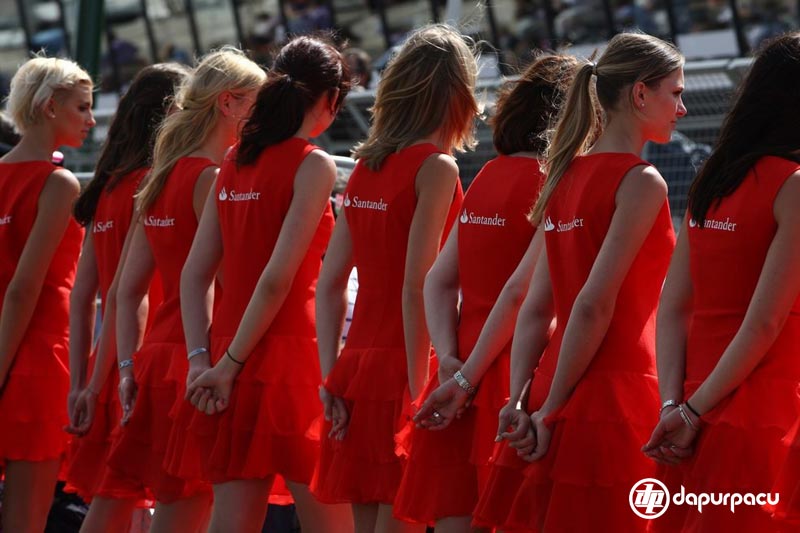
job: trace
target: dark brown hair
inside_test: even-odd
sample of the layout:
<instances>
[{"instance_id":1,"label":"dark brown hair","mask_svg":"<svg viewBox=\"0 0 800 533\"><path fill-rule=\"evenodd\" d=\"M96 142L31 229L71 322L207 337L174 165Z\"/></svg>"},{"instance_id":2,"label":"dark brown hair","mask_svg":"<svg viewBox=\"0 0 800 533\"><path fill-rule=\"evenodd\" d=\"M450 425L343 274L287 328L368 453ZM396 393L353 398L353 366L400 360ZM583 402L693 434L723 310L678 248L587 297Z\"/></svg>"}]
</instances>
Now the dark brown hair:
<instances>
[{"instance_id":1,"label":"dark brown hair","mask_svg":"<svg viewBox=\"0 0 800 533\"><path fill-rule=\"evenodd\" d=\"M338 111L351 86L351 80L349 68L341 53L322 36L301 36L293 39L280 50L263 86L259 92L250 117L242 131L241 141L237 156L237 163L241 165L253 164L265 148L279 143L293 136L302 125L306 113L324 95L333 95L338 88L339 93L334 105Z\"/></svg>"},{"instance_id":2,"label":"dark brown hair","mask_svg":"<svg viewBox=\"0 0 800 533\"><path fill-rule=\"evenodd\" d=\"M134 79L126 94L121 98L96 167L94 176L77 200L73 209L76 220L83 226L90 224L94 216L102 190L112 190L123 176L135 170L149 166L152 157L156 131L171 106L176 89L190 73L189 69L176 63L166 63L153 65L142 69Z\"/></svg>"},{"instance_id":3,"label":"dark brown hair","mask_svg":"<svg viewBox=\"0 0 800 533\"><path fill-rule=\"evenodd\" d=\"M493 143L498 153L507 155L519 152L527 151L544 154L547 146L547 130L556 116L572 81L578 62L573 56L544 55L536 59L519 78L506 84L499 92L496 104L496 114L488 121L493 129Z\"/></svg>"},{"instance_id":4,"label":"dark brown hair","mask_svg":"<svg viewBox=\"0 0 800 533\"><path fill-rule=\"evenodd\" d=\"M800 104L800 33L794 32L779 37L767 43L759 52L748 74L740 86L733 105L722 125L716 147L698 174L689 191L689 211L701 229L709 209L738 188L754 164L764 155L774 155L800 163Z\"/></svg>"}]
</instances>

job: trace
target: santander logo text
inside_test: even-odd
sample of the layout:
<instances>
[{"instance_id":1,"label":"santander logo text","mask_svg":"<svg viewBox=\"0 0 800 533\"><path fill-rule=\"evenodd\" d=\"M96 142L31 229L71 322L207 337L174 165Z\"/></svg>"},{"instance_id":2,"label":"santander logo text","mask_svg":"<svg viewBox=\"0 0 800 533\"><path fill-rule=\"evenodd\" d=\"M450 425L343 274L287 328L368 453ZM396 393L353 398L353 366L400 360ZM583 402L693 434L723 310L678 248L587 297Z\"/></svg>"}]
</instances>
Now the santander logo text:
<instances>
[{"instance_id":1,"label":"santander logo text","mask_svg":"<svg viewBox=\"0 0 800 533\"><path fill-rule=\"evenodd\" d=\"M94 223L93 228L93 233L102 233L113 229L113 219L108 221L98 221Z\"/></svg>"},{"instance_id":2,"label":"santander logo text","mask_svg":"<svg viewBox=\"0 0 800 533\"><path fill-rule=\"evenodd\" d=\"M12 219L12 215L6 215L2 217L0 217L0 225L6 225L10 224Z\"/></svg>"},{"instance_id":3,"label":"santander logo text","mask_svg":"<svg viewBox=\"0 0 800 533\"><path fill-rule=\"evenodd\" d=\"M477 215L473 212L467 213L466 208L460 217L460 222L464 224L469 224L489 226L505 226L506 220L497 213L491 217Z\"/></svg>"},{"instance_id":4,"label":"santander logo text","mask_svg":"<svg viewBox=\"0 0 800 533\"><path fill-rule=\"evenodd\" d=\"M348 193L344 200L344 205L346 209L351 207L355 208L375 210L384 212L388 210L388 204L382 200L382 196L378 201L368 200L363 200L356 196L354 196L351 200Z\"/></svg>"},{"instance_id":5,"label":"santander logo text","mask_svg":"<svg viewBox=\"0 0 800 533\"><path fill-rule=\"evenodd\" d=\"M237 192L233 189L229 194L223 186L218 196L220 201L248 201L259 200L261 193L257 191L251 190L247 192Z\"/></svg>"},{"instance_id":6,"label":"santander logo text","mask_svg":"<svg viewBox=\"0 0 800 533\"><path fill-rule=\"evenodd\" d=\"M577 228L584 228L584 219L577 217L566 222L558 221L555 225L552 220L548 215L544 222L544 228L547 233L554 230L557 232L566 232L571 231Z\"/></svg>"},{"instance_id":7,"label":"santander logo text","mask_svg":"<svg viewBox=\"0 0 800 533\"><path fill-rule=\"evenodd\" d=\"M731 221L730 217L726 217L725 220L706 219L703 224L702 228L716 230L734 232L736 231L736 226L739 224ZM692 229L698 227L699 225L694 218L689 218L689 225Z\"/></svg>"},{"instance_id":8,"label":"santander logo text","mask_svg":"<svg viewBox=\"0 0 800 533\"><path fill-rule=\"evenodd\" d=\"M144 218L143 222L145 226L152 227L170 227L175 226L175 218L165 217L166 218L161 218L151 215Z\"/></svg>"}]
</instances>

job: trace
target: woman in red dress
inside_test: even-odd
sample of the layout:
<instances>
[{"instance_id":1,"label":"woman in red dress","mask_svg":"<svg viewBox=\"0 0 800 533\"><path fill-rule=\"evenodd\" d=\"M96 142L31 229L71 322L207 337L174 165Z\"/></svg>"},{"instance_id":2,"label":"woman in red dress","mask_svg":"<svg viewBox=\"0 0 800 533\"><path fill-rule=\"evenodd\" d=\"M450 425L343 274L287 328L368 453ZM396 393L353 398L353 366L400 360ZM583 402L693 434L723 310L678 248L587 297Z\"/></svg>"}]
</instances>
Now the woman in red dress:
<instances>
[{"instance_id":1,"label":"woman in red dress","mask_svg":"<svg viewBox=\"0 0 800 533\"><path fill-rule=\"evenodd\" d=\"M74 439L70 450L67 482L86 502L90 501L99 486L111 440L111 432L117 426L121 415L117 393L118 375L112 367L115 360L114 323L116 314L115 273L124 256L124 244L133 215L134 193L150 165L156 129L152 125L160 124L172 103L175 91L188 75L188 68L175 64L161 64L145 68L137 75L127 92L120 100L93 178L77 199L73 212L78 223L88 228L78 266L75 284L70 296L70 390L68 406L70 421L68 431L81 437ZM95 305L98 289L102 299L103 317L100 336L93 355L89 358L94 334ZM150 294L149 304L152 309L158 304Z\"/></svg>"},{"instance_id":2,"label":"woman in red dress","mask_svg":"<svg viewBox=\"0 0 800 533\"><path fill-rule=\"evenodd\" d=\"M597 63L585 63L579 68L547 154L547 178L530 218L544 230L545 246L537 264L526 300L518 315L512 350L512 383L533 375L526 412L517 411L510 425L517 430L505 436L530 463L513 500L504 528L540 531L588 531L600 524L609 531L643 531L647 523L632 512L627 499L634 482L651 475L655 468L639 452L659 409L655 365L655 319L658 299L674 241L665 181L652 166L638 156L646 141L668 142L676 123L686 112L681 99L683 87L683 58L674 46L645 34L621 34L613 38ZM606 117L602 133L587 151L590 135L599 120L592 104L596 79L596 94ZM543 354L553 316L558 323Z\"/></svg>"},{"instance_id":3,"label":"woman in red dress","mask_svg":"<svg viewBox=\"0 0 800 533\"><path fill-rule=\"evenodd\" d=\"M491 351L475 343L504 286L524 257L525 261L519 269L517 294L524 294L543 241L541 237L534 241L535 228L526 217L541 188L540 159L546 146L545 136L551 116L555 116L571 80L577 61L571 57L545 56L536 61L499 96L493 122L495 147L501 155L486 164L472 183L462 205L457 231L453 231L427 277L425 288L426 317L438 361L438 374L431 377L426 388L428 409L421 410L418 416L424 426L441 431L411 430L408 462L395 504L394 515L409 520L436 524L437 531L470 531L471 518L494 445L498 412L508 400L510 334ZM463 389L456 379L473 384L477 391ZM457 420L453 416L471 399L471 404Z\"/></svg>"},{"instance_id":4,"label":"woman in red dress","mask_svg":"<svg viewBox=\"0 0 800 533\"><path fill-rule=\"evenodd\" d=\"M187 362L180 316L179 279L209 190L225 153L236 140L265 76L262 70L236 49L225 49L205 55L177 96L178 109L165 119L157 136L152 167L137 198L137 219L122 272L117 297L116 337L120 376L119 389L123 428L114 436L104 477L84 523L85 531L116 531L125 527L136 500L145 496L158 502L151 531L196 531L206 520L211 498L210 487L203 483L183 480L167 473L162 465L172 424L169 413L184 395L187 371L198 373L209 367L208 357L195 357ZM154 272L159 274L165 297L156 310L152 327L143 338L146 314L142 309Z\"/></svg>"},{"instance_id":5,"label":"woman in red dress","mask_svg":"<svg viewBox=\"0 0 800 533\"><path fill-rule=\"evenodd\" d=\"M343 216L339 216L323 266L317 293L317 330L324 387L319 390L325 409L321 458L311 488L322 502L353 504L355 531L422 529L392 519L392 507L405 463L395 452L395 434L410 414L410 402L420 394L428 376L430 342L424 321L423 282L460 207L461 195L457 166L450 153L472 142L473 121L478 109L473 93L477 72L474 56L462 35L447 26L436 25L414 31L388 66L379 85L373 110L373 125L367 140L354 150L358 162L345 193ZM349 273L355 264L359 277L359 291L345 347L340 351L341 330L347 306L346 292Z\"/></svg>"},{"instance_id":6,"label":"woman in red dress","mask_svg":"<svg viewBox=\"0 0 800 533\"><path fill-rule=\"evenodd\" d=\"M71 216L71 206L81 188L73 173L51 164L53 151L61 145L79 147L95 124L92 112L92 84L90 76L72 61L37 57L23 64L12 78L7 110L22 137L18 145L0 160L0 327L0 462L4 468L5 480L2 507L2 530L12 532L40 532L44 530L61 461L67 448L68 436L62 431L69 421L65 401L69 390L68 359L69 294L73 285L82 232Z\"/></svg>"},{"instance_id":7,"label":"woman in red dress","mask_svg":"<svg viewBox=\"0 0 800 533\"><path fill-rule=\"evenodd\" d=\"M214 366L189 384L187 394L198 410L191 408L183 442L171 441L170 466L179 476L203 478L214 484L214 505L209 532L261 530L267 508L267 498L276 476L280 475L291 489L303 531L352 531L352 518L347 506L325 506L314 499L308 488L319 454L319 440L307 435L308 429L323 413L317 394L321 381L315 329L314 304L316 282L334 222L329 199L337 171L332 157L308 141L324 132L333 121L350 87L350 74L342 55L330 44L318 38L297 37L282 48L257 99L239 145L227 156L208 202L181 279L181 304L188 351L210 353ZM217 271L221 272L225 293L212 314L210 293Z\"/></svg>"},{"instance_id":8,"label":"woman in red dress","mask_svg":"<svg viewBox=\"0 0 800 533\"><path fill-rule=\"evenodd\" d=\"M787 449L782 440L800 415L797 388L800 383L800 251L800 163L798 123L797 86L800 81L800 33L779 36L759 52L722 127L718 144L698 175L689 192L689 207L664 288L658 323L658 362L660 391L664 409L645 451L662 462L681 462L679 466L662 466L659 476L672 489L695 493L770 493ZM687 505L670 505L665 515L653 521L655 531L775 531L779 527L764 510L764 502L744 502L743 506L707 505L700 510ZM797 484L800 470L788 474ZM791 490L779 497L789 499Z\"/></svg>"}]
</instances>

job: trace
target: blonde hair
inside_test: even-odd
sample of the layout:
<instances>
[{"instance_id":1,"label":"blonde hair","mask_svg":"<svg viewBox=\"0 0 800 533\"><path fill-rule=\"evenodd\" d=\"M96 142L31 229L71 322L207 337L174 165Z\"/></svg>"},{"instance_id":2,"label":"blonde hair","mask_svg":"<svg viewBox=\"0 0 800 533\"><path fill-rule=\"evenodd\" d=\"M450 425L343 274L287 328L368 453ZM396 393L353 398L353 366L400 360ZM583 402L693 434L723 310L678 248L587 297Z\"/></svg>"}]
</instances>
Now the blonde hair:
<instances>
[{"instance_id":1,"label":"blonde hair","mask_svg":"<svg viewBox=\"0 0 800 533\"><path fill-rule=\"evenodd\" d=\"M595 139L593 133L601 128L601 118L596 111L598 102L604 111L618 110L624 90L631 88L633 84L640 82L656 88L662 79L683 66L684 58L674 45L652 36L640 33L621 33L610 40L605 51L596 63L584 62L578 69L548 149L545 166L547 177L540 194L529 216L532 223L538 224L556 187L575 156L585 153ZM591 82L593 76L597 78L594 88Z\"/></svg>"},{"instance_id":2,"label":"blonde hair","mask_svg":"<svg viewBox=\"0 0 800 533\"><path fill-rule=\"evenodd\" d=\"M464 36L451 27L435 23L413 32L387 67L377 88L375 103L372 108L373 122L366 141L356 147L353 152L355 159L362 159L369 168L376 171L387 156L441 129L446 149L462 151L475 146L474 119L480 110L474 94L478 71L474 52Z\"/></svg>"},{"instance_id":3,"label":"blonde hair","mask_svg":"<svg viewBox=\"0 0 800 533\"><path fill-rule=\"evenodd\" d=\"M45 107L52 97L59 98L66 92L80 85L85 85L92 89L93 83L89 74L77 64L69 60L43 57L34 57L27 61L17 70L10 83L10 92L7 98L7 111L17 130L22 133L39 122Z\"/></svg>"},{"instance_id":4,"label":"blonde hair","mask_svg":"<svg viewBox=\"0 0 800 533\"><path fill-rule=\"evenodd\" d=\"M203 57L179 90L176 99L177 110L166 117L159 128L154 147L152 169L145 178L141 191L136 195L137 211L142 214L153 204L162 190L169 174L178 160L200 148L216 125L219 117L217 98L223 91L249 91L259 89L266 78L266 74L258 65L247 58L242 51L232 47L224 47Z\"/></svg>"}]
</instances>

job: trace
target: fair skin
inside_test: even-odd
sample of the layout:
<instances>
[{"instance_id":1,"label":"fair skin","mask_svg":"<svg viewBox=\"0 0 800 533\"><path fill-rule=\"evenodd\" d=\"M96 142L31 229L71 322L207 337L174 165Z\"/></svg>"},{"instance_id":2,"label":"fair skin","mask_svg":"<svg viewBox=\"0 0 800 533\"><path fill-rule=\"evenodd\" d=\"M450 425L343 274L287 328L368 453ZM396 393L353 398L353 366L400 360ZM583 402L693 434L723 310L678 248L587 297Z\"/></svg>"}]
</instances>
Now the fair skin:
<instances>
[{"instance_id":1,"label":"fair skin","mask_svg":"<svg viewBox=\"0 0 800 533\"><path fill-rule=\"evenodd\" d=\"M440 386L430 394L415 417L419 426L434 430L443 429L469 405L470 395L451 377L459 369L470 384L475 387L499 354L503 346L487 346L486 338L479 338L480 348L476 345L464 363L458 358L459 282L458 255L458 230L450 233L447 243L437 258L426 278L424 289L425 314L431 338L439 363L438 381ZM509 282L499 296L495 307L504 314L516 315L524 295L524 289L515 291L518 287L517 282ZM514 274L527 289L535 260L540 251L542 239L533 239L528 253L523 257L521 266L517 268ZM470 531L471 516L459 516L436 520L437 531L454 532ZM511 335L510 328L494 328L493 342L504 336L507 343ZM537 154L519 152L511 156L536 158ZM511 298L514 292L521 294L518 299ZM497 321L500 317L496 313L493 320ZM510 326L514 321L503 321ZM435 418L432 413L440 413Z\"/></svg>"},{"instance_id":2,"label":"fair skin","mask_svg":"<svg viewBox=\"0 0 800 533\"><path fill-rule=\"evenodd\" d=\"M111 372L114 360L113 330L116 318L116 294L122 269L117 269L106 296L102 324L97 346L94 369L87 385L85 381L86 368L94 330L94 321L96 310L96 295L99 288L98 269L91 230L87 234L79 260L76 281L70 296L70 367L71 385L68 403L68 411L70 415L70 424L65 430L74 435L85 435L93 423L97 398ZM133 232L129 231L126 236L121 253L119 264L124 264ZM138 312L147 315L148 301L145 297ZM135 225L135 215L133 215L130 228Z\"/></svg>"},{"instance_id":3,"label":"fair skin","mask_svg":"<svg viewBox=\"0 0 800 533\"><path fill-rule=\"evenodd\" d=\"M439 362L439 387L430 394L414 418L420 427L436 430L444 429L469 404L470 396L451 378L458 369L472 386L477 386L502 349L511 339L516 317L529 286L531 276L543 243L542 237L537 234L532 240L518 266L507 281L483 327L478 340L463 365L457 354L457 338L459 286L457 230L450 233L447 243L428 274L425 283L425 301L426 317L432 340ZM518 152L511 156L538 158L538 153ZM433 417L434 412L439 413L439 417ZM518 398L518 392L511 398Z\"/></svg>"},{"instance_id":4,"label":"fair skin","mask_svg":"<svg viewBox=\"0 0 800 533\"><path fill-rule=\"evenodd\" d=\"M402 293L403 321L410 394L415 399L422 390L427 379L427 368L430 349L430 340L424 318L423 286L426 274L437 256L446 219L454 193L458 172L455 162L449 155L437 154L430 157L423 163L416 177L415 186L418 201L412 220L408 241ZM341 333L347 308L347 279L354 263L352 252L352 238L346 219L343 215L338 220L330 243L317 288L317 331L323 379L330 373L339 355ZM415 531L421 528L393 519L391 506L382 504L353 504L356 531ZM326 420L333 422L329 437L341 440L346 437L349 414L342 398L333 396L322 386L320 393ZM428 138L421 139L415 144L432 143L442 147L441 134L437 131Z\"/></svg>"},{"instance_id":5,"label":"fair skin","mask_svg":"<svg viewBox=\"0 0 800 533\"><path fill-rule=\"evenodd\" d=\"M298 269L305 256L328 204L336 173L335 163L329 155L319 150L310 153L302 162L295 177L293 196L273 252L263 271L229 348L239 361L245 362L280 310L289 292ZM209 294L223 255L223 245L215 195L209 195L198 231L181 277L181 304L187 347L208 346L208 333L212 317ZM267 501L274 476L263 479L231 481L214 485L214 505L209 532L259 530L264 521ZM201 411L210 415L227 409L241 366L227 357L221 357L215 366L200 374L188 384L186 396ZM303 529L310 531L348 531L352 529L352 519L346 505L322 505L312 497L307 485L286 480L293 495ZM315 105L307 111L302 125L294 136L305 139L318 136L329 126L336 114L335 102L338 94L336 90L320 97Z\"/></svg>"},{"instance_id":6,"label":"fair skin","mask_svg":"<svg viewBox=\"0 0 800 533\"><path fill-rule=\"evenodd\" d=\"M773 214L778 228L768 250L759 279L740 327L708 376L687 401L702 415L710 411L745 381L762 360L780 333L800 291L800 249L797 245L800 234L800 214L796 207L800 199L800 171L787 178L774 201ZM693 287L689 267L688 227L685 220L665 284L658 316L657 336L659 383L662 400L683 398L683 384L686 354L686 343L692 312ZM685 424L676 408L666 408L648 443L642 448L646 455L660 462L677 463L689 456L698 433ZM686 411L696 427L701 429L701 421L690 411Z\"/></svg>"},{"instance_id":7,"label":"fair skin","mask_svg":"<svg viewBox=\"0 0 800 533\"><path fill-rule=\"evenodd\" d=\"M118 287L115 292L117 300L116 326L118 362L132 358L142 343L147 316L146 298L155 269L153 255L141 221L137 221L130 229L126 240L130 240L124 262L117 272L120 277ZM235 142L244 114L250 110L246 100L255 97L255 91L243 92L249 98L235 98L232 91L223 91L217 98L216 104L220 113L220 118L199 148L186 156L193 157L203 157L215 162L221 162L229 146ZM202 494L167 504L158 502L150 532L197 531L204 527L207 520L210 501L207 495ZM136 502L131 499L94 498L81 530L86 533L126 529ZM121 424L126 425L134 413L138 388L133 367L129 366L120 370L119 396L123 412ZM199 221L206 198L218 171L218 167L210 166L201 172L195 183L192 200L195 215ZM196 365L205 364L203 370L209 367L208 357L203 361L195 361L203 357L196 357L191 361Z\"/></svg>"},{"instance_id":8,"label":"fair skin","mask_svg":"<svg viewBox=\"0 0 800 533\"><path fill-rule=\"evenodd\" d=\"M15 354L21 343L34 312L49 266L70 221L72 202L77 198L80 186L74 175L66 169L57 169L48 177L38 199L37 214L18 262L16 270L7 287L0 316L0 396L3 392ZM36 123L27 127L19 144L3 158L1 162L50 161L54 150L63 145L79 147L95 123L92 112L92 94L90 84L81 84L72 89L61 91L45 103ZM59 467L59 459L44 461L10 461L6 462L2 525L5 530L36 533L44 530Z\"/></svg>"},{"instance_id":9,"label":"fair skin","mask_svg":"<svg viewBox=\"0 0 800 533\"><path fill-rule=\"evenodd\" d=\"M630 268L666 199L667 187L663 179L653 167L639 166L630 170L621 181L615 196L616 208L605 238L586 281L575 299L564 333L553 381L544 403L528 418L515 414L514 433L505 437L523 459L534 462L547 454L553 424L547 419L565 404L591 362L607 331L613 315L618 292ZM636 82L627 95L631 104L618 103L615 110L607 111L607 125L589 153L617 152L639 154L646 141L668 139L678 119L687 114L680 97L684 86L682 68L664 77L655 88ZM532 368L532 364L515 362L519 357L530 359L532 353L538 354L546 337L544 321L539 320L535 332L529 327L526 334L518 339L515 334L514 343L526 346L512 347L512 375L521 367ZM545 250L542 254L528 294L539 294L541 310L552 305L552 287L549 275L539 275L539 270L547 266ZM524 376L517 376L513 381L522 381ZM524 332L518 323L517 332Z\"/></svg>"}]
</instances>

